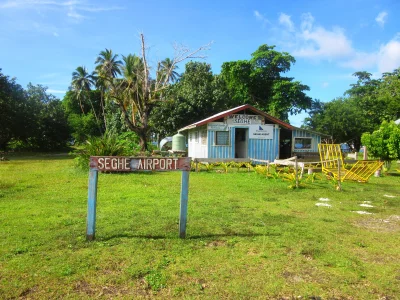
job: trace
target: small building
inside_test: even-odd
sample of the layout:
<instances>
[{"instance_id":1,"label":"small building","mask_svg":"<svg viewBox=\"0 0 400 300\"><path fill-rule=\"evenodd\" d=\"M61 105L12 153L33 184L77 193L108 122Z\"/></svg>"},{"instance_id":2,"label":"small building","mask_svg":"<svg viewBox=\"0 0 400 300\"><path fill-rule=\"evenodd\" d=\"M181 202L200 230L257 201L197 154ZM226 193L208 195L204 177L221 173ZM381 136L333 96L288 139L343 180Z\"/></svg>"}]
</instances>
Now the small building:
<instances>
[{"instance_id":1,"label":"small building","mask_svg":"<svg viewBox=\"0 0 400 300\"><path fill-rule=\"evenodd\" d=\"M180 129L179 133L186 135L188 147L188 156L194 158L212 158L221 159L248 158L272 161L276 159L284 159L295 155L302 156L312 155L318 153L318 143L329 136L322 134L295 127L272 116L250 105L246 104L229 110L224 111Z\"/></svg>"}]
</instances>

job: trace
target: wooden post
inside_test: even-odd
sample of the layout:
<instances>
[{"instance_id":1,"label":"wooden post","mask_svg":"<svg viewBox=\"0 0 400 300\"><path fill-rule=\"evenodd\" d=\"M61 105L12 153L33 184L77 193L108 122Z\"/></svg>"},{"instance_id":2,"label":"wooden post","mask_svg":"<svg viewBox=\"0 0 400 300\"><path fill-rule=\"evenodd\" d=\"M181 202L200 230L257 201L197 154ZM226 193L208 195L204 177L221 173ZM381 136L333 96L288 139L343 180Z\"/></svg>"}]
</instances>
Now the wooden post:
<instances>
[{"instance_id":1,"label":"wooden post","mask_svg":"<svg viewBox=\"0 0 400 300\"><path fill-rule=\"evenodd\" d=\"M182 171L181 187L180 208L179 230L179 234L180 238L185 238L186 236L187 211L188 209L188 201L189 181L189 177L190 171Z\"/></svg>"},{"instance_id":2,"label":"wooden post","mask_svg":"<svg viewBox=\"0 0 400 300\"><path fill-rule=\"evenodd\" d=\"M337 162L338 164L338 190L340 191L342 190L341 185L341 161L339 158Z\"/></svg>"},{"instance_id":3,"label":"wooden post","mask_svg":"<svg viewBox=\"0 0 400 300\"><path fill-rule=\"evenodd\" d=\"M298 171L298 167L297 156L295 156L295 172L296 188L300 187L299 186Z\"/></svg>"},{"instance_id":4,"label":"wooden post","mask_svg":"<svg viewBox=\"0 0 400 300\"><path fill-rule=\"evenodd\" d=\"M87 219L86 240L91 241L95 239L96 212L97 194L98 173L98 169L93 169L91 168L89 172L89 179L88 196Z\"/></svg>"},{"instance_id":5,"label":"wooden post","mask_svg":"<svg viewBox=\"0 0 400 300\"><path fill-rule=\"evenodd\" d=\"M368 160L367 146L366 148L366 146L362 147L364 148L363 153L363 160Z\"/></svg>"}]
</instances>

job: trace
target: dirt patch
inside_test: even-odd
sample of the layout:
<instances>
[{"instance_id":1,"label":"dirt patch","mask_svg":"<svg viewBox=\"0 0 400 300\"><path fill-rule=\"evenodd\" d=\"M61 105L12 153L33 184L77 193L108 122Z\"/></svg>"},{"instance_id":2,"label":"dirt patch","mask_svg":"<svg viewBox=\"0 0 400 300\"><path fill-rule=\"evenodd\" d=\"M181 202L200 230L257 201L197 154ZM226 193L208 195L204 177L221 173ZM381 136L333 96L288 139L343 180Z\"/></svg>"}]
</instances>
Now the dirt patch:
<instances>
[{"instance_id":1,"label":"dirt patch","mask_svg":"<svg viewBox=\"0 0 400 300\"><path fill-rule=\"evenodd\" d=\"M79 293L85 294L92 297L100 297L111 298L130 294L132 292L126 287L120 287L111 285L101 286L92 285L85 281L80 281L75 284L74 290Z\"/></svg>"},{"instance_id":2,"label":"dirt patch","mask_svg":"<svg viewBox=\"0 0 400 300\"><path fill-rule=\"evenodd\" d=\"M226 241L216 240L217 241L213 241L207 244L207 247L217 247L226 246L227 242Z\"/></svg>"},{"instance_id":3,"label":"dirt patch","mask_svg":"<svg viewBox=\"0 0 400 300\"><path fill-rule=\"evenodd\" d=\"M378 232L395 232L400 231L400 216L396 215L392 215L385 219L381 219L371 218L360 220L354 223L355 226Z\"/></svg>"}]
</instances>

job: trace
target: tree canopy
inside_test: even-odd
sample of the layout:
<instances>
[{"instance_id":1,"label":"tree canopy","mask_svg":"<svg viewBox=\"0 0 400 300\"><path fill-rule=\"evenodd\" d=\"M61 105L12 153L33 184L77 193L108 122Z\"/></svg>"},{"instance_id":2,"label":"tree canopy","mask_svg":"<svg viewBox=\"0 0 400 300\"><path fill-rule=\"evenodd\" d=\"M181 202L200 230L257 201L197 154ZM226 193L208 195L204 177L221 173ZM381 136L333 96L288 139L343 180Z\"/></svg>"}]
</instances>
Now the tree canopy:
<instances>
[{"instance_id":1,"label":"tree canopy","mask_svg":"<svg viewBox=\"0 0 400 300\"><path fill-rule=\"evenodd\" d=\"M294 57L286 52L279 52L275 50L275 46L262 45L251 55L251 60L242 60L223 63L221 73L222 78L226 83L231 101L236 105L246 104L250 104L274 116L283 120L288 121L289 114L296 114L311 108L312 99L304 93L310 88L298 81L294 81L294 78L283 76L284 73L288 72L295 61Z\"/></svg>"},{"instance_id":2,"label":"tree canopy","mask_svg":"<svg viewBox=\"0 0 400 300\"><path fill-rule=\"evenodd\" d=\"M391 121L400 118L400 67L391 73L384 73L381 78L373 79L372 74L364 71L352 74L357 78L357 82L351 85L350 89L345 92L345 96L322 104L319 100L314 103L308 118L305 119L304 126L309 129L332 135L335 142L340 143L345 142L353 146L358 150L361 144L361 135L366 132L371 132L378 129L383 121Z\"/></svg>"}]
</instances>

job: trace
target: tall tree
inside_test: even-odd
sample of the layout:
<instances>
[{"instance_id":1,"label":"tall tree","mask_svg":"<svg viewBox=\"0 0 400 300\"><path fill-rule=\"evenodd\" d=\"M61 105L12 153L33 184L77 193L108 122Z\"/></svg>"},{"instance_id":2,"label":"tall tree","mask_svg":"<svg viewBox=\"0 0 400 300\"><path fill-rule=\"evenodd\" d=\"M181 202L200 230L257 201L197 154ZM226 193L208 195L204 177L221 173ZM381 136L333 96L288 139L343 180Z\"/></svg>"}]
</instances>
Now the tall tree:
<instances>
[{"instance_id":1,"label":"tall tree","mask_svg":"<svg viewBox=\"0 0 400 300\"><path fill-rule=\"evenodd\" d=\"M165 59L159 63L158 67L160 76L161 76L165 77L168 82L176 82L179 78L180 76L178 72L175 71L179 68L175 63L174 65L173 61L169 58L167 58Z\"/></svg>"},{"instance_id":2,"label":"tall tree","mask_svg":"<svg viewBox=\"0 0 400 300\"><path fill-rule=\"evenodd\" d=\"M391 161L400 159L400 125L395 124L395 122L389 122L383 121L379 129L371 133L368 132L363 134L361 139L363 144L366 145L369 152L372 156L380 159L384 161L387 168L390 168Z\"/></svg>"},{"instance_id":3,"label":"tall tree","mask_svg":"<svg viewBox=\"0 0 400 300\"><path fill-rule=\"evenodd\" d=\"M222 67L221 74L226 83L230 93L230 97L236 105L247 103L267 112L274 116L287 121L289 114L296 114L311 108L312 99L305 94L309 87L290 77L286 77L281 74L288 72L295 61L294 57L286 52L279 52L274 50L275 46L261 45L252 55L251 60L243 60L223 63Z\"/></svg>"},{"instance_id":4,"label":"tall tree","mask_svg":"<svg viewBox=\"0 0 400 300\"><path fill-rule=\"evenodd\" d=\"M101 105L104 122L104 125L107 131L107 122L105 110L104 96L106 91L109 87L110 83L109 81L112 80L121 74L122 61L118 59L118 55L113 53L111 49L106 49L101 51L98 56L95 62L96 65L95 70L97 74L96 82L96 86L101 92Z\"/></svg>"},{"instance_id":5,"label":"tall tree","mask_svg":"<svg viewBox=\"0 0 400 300\"><path fill-rule=\"evenodd\" d=\"M128 128L137 134L140 140L140 146L143 151L147 150L148 144L147 142L149 137L151 127L149 123L150 116L154 108L161 102L166 100L165 96L166 90L170 84L171 73L175 70L176 65L184 60L191 58L200 58L204 56L198 55L200 51L208 49L208 45L199 48L193 51L185 47L177 46L175 48L176 55L172 60L169 70L165 70L157 66L155 77L151 76L150 68L147 57L147 49L145 43L144 35L141 33L141 51L140 56L131 55L124 58L123 79L117 78L111 81L109 95L118 105L123 115Z\"/></svg>"},{"instance_id":6,"label":"tall tree","mask_svg":"<svg viewBox=\"0 0 400 300\"><path fill-rule=\"evenodd\" d=\"M86 100L90 103L92 110L94 116L99 127L100 131L102 131L100 121L97 114L90 96L91 87L96 85L96 77L94 73L89 73L84 66L79 66L72 74L72 86L74 93L75 91L76 98L79 102L82 110L82 114L85 114L83 107L82 100Z\"/></svg>"},{"instance_id":7,"label":"tall tree","mask_svg":"<svg viewBox=\"0 0 400 300\"><path fill-rule=\"evenodd\" d=\"M23 88L17 83L15 78L10 79L9 76L4 75L0 68L0 150L5 150L12 139L24 136L29 128L29 126L27 129L25 120L29 117L29 107L27 103L26 94Z\"/></svg>"},{"instance_id":8,"label":"tall tree","mask_svg":"<svg viewBox=\"0 0 400 300\"><path fill-rule=\"evenodd\" d=\"M188 62L185 67L185 71L181 76L178 82L172 86L168 91L167 100L155 109L152 119L152 125L161 138L175 133L178 129L226 109L232 104L228 101L228 93L224 82L219 75L213 75L210 64L198 62Z\"/></svg>"}]
</instances>

